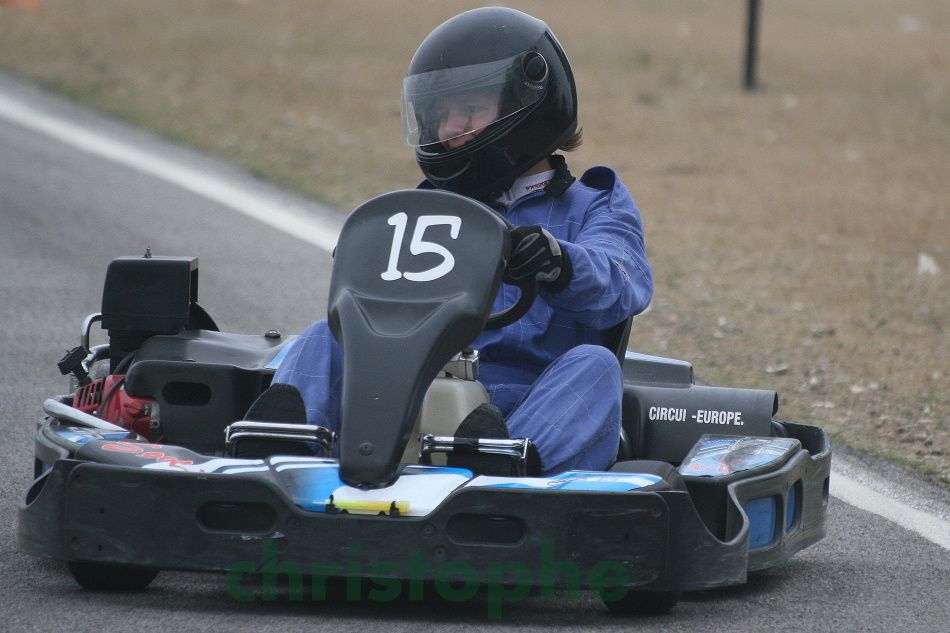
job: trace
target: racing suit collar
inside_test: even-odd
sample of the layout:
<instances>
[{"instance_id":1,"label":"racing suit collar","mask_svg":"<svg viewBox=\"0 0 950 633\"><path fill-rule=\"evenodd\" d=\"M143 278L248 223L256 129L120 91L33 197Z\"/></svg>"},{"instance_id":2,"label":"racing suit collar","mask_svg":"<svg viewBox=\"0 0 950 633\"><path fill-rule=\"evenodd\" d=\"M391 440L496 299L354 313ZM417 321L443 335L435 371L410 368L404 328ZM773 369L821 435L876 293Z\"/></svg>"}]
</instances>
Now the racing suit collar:
<instances>
[{"instance_id":1,"label":"racing suit collar","mask_svg":"<svg viewBox=\"0 0 950 633\"><path fill-rule=\"evenodd\" d=\"M511 187L497 198L497 202L509 208L516 201L521 198L536 192L546 191L555 174L555 170L551 169L533 175L521 177L515 180Z\"/></svg>"},{"instance_id":2,"label":"racing suit collar","mask_svg":"<svg viewBox=\"0 0 950 633\"><path fill-rule=\"evenodd\" d=\"M511 208L515 203L527 198L542 193L556 198L563 194L572 183L576 180L567 168L565 158L560 155L552 155L548 159L552 169L530 176L523 177L516 180L510 189L497 199L497 203L507 209Z\"/></svg>"},{"instance_id":3,"label":"racing suit collar","mask_svg":"<svg viewBox=\"0 0 950 633\"><path fill-rule=\"evenodd\" d=\"M553 197L558 197L564 193L576 179L570 172L567 167L565 158L562 155L556 154L549 157L549 161L554 170L554 175L544 191Z\"/></svg>"}]
</instances>

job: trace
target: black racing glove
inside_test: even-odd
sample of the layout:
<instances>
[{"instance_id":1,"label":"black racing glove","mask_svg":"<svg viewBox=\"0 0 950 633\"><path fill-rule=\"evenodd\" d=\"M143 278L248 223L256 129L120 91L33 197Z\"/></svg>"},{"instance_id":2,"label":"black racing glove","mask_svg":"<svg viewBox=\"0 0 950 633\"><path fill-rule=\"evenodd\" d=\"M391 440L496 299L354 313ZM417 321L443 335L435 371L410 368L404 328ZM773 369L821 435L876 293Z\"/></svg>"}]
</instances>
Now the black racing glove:
<instances>
[{"instance_id":1,"label":"black racing glove","mask_svg":"<svg viewBox=\"0 0 950 633\"><path fill-rule=\"evenodd\" d=\"M509 283L518 284L532 277L538 281L541 288L549 292L559 292L566 288L572 276L572 266L567 252L562 250L556 238L547 230L537 225L514 227L510 233L512 245L504 280Z\"/></svg>"}]
</instances>

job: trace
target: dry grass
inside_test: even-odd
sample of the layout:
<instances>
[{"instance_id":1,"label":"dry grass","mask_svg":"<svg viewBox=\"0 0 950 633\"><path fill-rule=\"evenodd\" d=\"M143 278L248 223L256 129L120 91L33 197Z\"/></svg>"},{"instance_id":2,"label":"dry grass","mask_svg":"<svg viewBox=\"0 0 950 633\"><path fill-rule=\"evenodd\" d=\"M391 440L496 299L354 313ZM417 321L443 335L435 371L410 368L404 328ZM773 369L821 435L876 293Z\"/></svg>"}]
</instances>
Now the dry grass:
<instances>
[{"instance_id":1,"label":"dry grass","mask_svg":"<svg viewBox=\"0 0 950 633\"><path fill-rule=\"evenodd\" d=\"M644 352L690 359L708 381L778 389L783 396L783 415L819 424L857 447L903 459L946 484L950 482L950 390L948 382L950 287L950 5L944 0L838 0L826 3L764 3L761 90L750 95L739 90L744 2L510 2L549 21L566 47L578 77L586 145L570 158L576 172L601 162L620 170L643 210L658 290L651 311L638 320L631 346ZM415 46L431 28L473 2L332 2L45 0L38 14L0 9L0 65L104 110L241 163L253 171L346 209L385 190L413 185L420 176L399 138L399 82ZM941 273L918 273L919 254L932 256Z\"/></svg>"}]
</instances>

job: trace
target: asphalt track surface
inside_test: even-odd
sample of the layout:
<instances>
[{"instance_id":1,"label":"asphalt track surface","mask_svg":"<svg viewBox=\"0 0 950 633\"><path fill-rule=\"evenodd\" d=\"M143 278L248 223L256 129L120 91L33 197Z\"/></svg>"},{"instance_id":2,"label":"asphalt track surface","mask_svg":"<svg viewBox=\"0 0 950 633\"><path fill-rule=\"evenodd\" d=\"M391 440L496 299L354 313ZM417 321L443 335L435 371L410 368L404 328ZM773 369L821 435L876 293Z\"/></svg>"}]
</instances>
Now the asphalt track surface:
<instances>
[{"instance_id":1,"label":"asphalt track surface","mask_svg":"<svg viewBox=\"0 0 950 633\"><path fill-rule=\"evenodd\" d=\"M342 631L399 631L508 629L530 630L745 631L950 631L950 551L879 516L832 498L828 537L784 565L752 576L745 586L686 595L671 615L633 620L609 615L594 595L533 597L504 605L501 619L489 620L490 596L483 592L463 603L444 602L429 588L421 601L404 595L390 602L350 601L342 594L329 601L291 600L285 592L272 601L238 602L229 594L222 575L163 572L144 594L96 594L79 589L61 563L28 557L16 551L16 509L32 471L32 437L43 399L66 388L55 364L65 350L77 344L82 317L98 310L105 267L114 257L145 252L200 256L199 300L225 330L256 334L272 328L295 333L324 314L330 259L324 250L238 213L206 197L63 144L0 118L0 344L3 350L0 383L0 631ZM108 120L0 75L0 93L125 143L244 187L281 204L325 214L325 209L257 181L233 167ZM874 471L896 489L921 491L934 513L947 517L947 493L900 469L842 449L856 471Z\"/></svg>"}]
</instances>

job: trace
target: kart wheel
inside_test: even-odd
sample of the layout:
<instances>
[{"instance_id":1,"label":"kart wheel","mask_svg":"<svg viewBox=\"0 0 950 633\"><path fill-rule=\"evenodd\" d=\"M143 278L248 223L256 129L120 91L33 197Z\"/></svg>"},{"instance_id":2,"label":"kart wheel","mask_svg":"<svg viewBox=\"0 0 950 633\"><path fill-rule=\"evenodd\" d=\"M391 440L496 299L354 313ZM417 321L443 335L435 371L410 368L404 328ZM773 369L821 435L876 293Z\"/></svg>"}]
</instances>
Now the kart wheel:
<instances>
[{"instance_id":1,"label":"kart wheel","mask_svg":"<svg viewBox=\"0 0 950 633\"><path fill-rule=\"evenodd\" d=\"M669 613L678 602L679 594L674 592L655 592L630 590L621 598L607 600L602 592L601 597L604 604L611 613L617 615L663 615Z\"/></svg>"},{"instance_id":2,"label":"kart wheel","mask_svg":"<svg viewBox=\"0 0 950 633\"><path fill-rule=\"evenodd\" d=\"M120 592L133 592L145 590L158 574L158 570L120 565L79 561L68 561L69 569L76 582L85 589L95 591Z\"/></svg>"}]
</instances>

